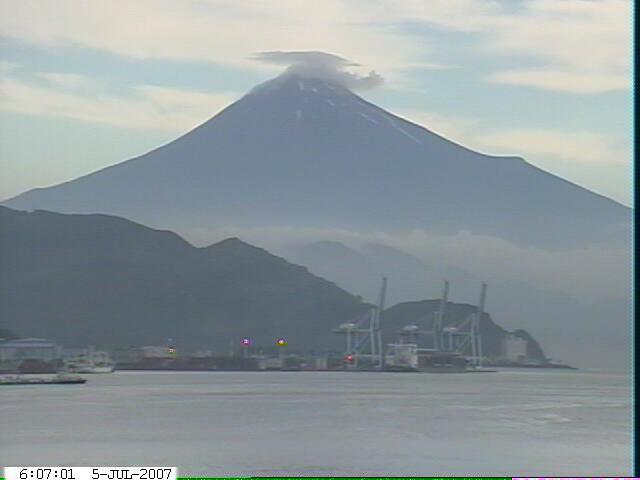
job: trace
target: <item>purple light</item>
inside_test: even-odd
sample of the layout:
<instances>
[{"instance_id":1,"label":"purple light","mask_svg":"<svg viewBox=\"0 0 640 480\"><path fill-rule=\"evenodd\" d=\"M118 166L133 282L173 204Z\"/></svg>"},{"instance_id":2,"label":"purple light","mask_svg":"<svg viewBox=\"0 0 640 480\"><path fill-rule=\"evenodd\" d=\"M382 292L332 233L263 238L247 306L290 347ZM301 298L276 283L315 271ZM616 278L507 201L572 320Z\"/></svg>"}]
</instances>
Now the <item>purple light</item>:
<instances>
[{"instance_id":1,"label":"purple light","mask_svg":"<svg viewBox=\"0 0 640 480\"><path fill-rule=\"evenodd\" d=\"M246 338L242 338L241 343L244 346L249 346L251 344L251 340L250 339L245 337Z\"/></svg>"}]
</instances>

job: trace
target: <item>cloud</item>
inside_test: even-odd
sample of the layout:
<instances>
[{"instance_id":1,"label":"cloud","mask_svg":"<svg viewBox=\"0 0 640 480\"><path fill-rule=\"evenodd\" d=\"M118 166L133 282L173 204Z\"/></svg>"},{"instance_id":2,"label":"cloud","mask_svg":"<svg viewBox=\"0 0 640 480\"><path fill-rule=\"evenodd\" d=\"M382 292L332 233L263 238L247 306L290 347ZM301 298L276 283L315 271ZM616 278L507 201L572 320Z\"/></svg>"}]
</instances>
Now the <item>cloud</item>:
<instances>
[{"instance_id":1,"label":"cloud","mask_svg":"<svg viewBox=\"0 0 640 480\"><path fill-rule=\"evenodd\" d=\"M481 120L442 114L434 112L412 109L401 109L395 113L434 132L454 142L484 153L499 155L511 155L520 156L526 159L535 159L543 157L557 159L574 164L605 165L614 165L625 166L630 164L630 153L618 143L612 136L588 131L567 131L536 129L509 129L497 131L488 129Z\"/></svg>"},{"instance_id":2,"label":"cloud","mask_svg":"<svg viewBox=\"0 0 640 480\"><path fill-rule=\"evenodd\" d=\"M608 136L590 132L564 132L530 129L525 130L516 130L482 135L479 141L489 146L500 149L503 153L525 155L554 157L572 163L628 165L630 160L624 150L616 146L612 139Z\"/></svg>"},{"instance_id":3,"label":"cloud","mask_svg":"<svg viewBox=\"0 0 640 480\"><path fill-rule=\"evenodd\" d=\"M560 251L548 251L540 248L519 246L499 238L475 234L463 231L452 235L438 235L422 230L416 230L406 233L374 232L365 233L341 229L277 227L243 228L229 227L183 231L179 232L196 245L205 246L228 237L237 236L250 243L262 246L273 252L284 252L305 244L320 240L335 240L357 248L371 243L385 245L413 254L429 265L435 257L441 263L467 271L492 283L526 279L527 283L543 290L557 290L589 302L610 297L616 298L628 296L630 272L630 248L600 247L596 246Z\"/></svg>"},{"instance_id":4,"label":"cloud","mask_svg":"<svg viewBox=\"0 0 640 480\"><path fill-rule=\"evenodd\" d=\"M449 70L461 68L461 65L454 65L446 64L431 62L413 62L408 69L421 70Z\"/></svg>"},{"instance_id":5,"label":"cloud","mask_svg":"<svg viewBox=\"0 0 640 480\"><path fill-rule=\"evenodd\" d=\"M18 64L14 62L4 61L0 61L0 75L3 75L8 74L14 71L18 68L19 68L19 64Z\"/></svg>"},{"instance_id":6,"label":"cloud","mask_svg":"<svg viewBox=\"0 0 640 480\"><path fill-rule=\"evenodd\" d=\"M329 82L337 84L352 90L359 90L375 88L383 83L383 78L373 70L365 76L346 71L344 68L360 66L339 56L323 52L311 51L292 52L288 51L259 52L253 58L259 61L272 64L288 66L285 73L304 77L322 79Z\"/></svg>"},{"instance_id":7,"label":"cloud","mask_svg":"<svg viewBox=\"0 0 640 480\"><path fill-rule=\"evenodd\" d=\"M348 58L356 58L364 64L392 70L411 64L411 57L425 56L425 46L409 42L411 36L370 22L372 18L357 4L340 0L328 0L321 2L300 2L296 0L282 0L278 2L217 0L114 0L97 4L78 0L25 0L14 2L4 0L0 28L4 35L22 42L47 48L83 47L105 51L130 58L204 61L236 68L265 70L265 64L253 61L249 56L258 51L298 50L338 52Z\"/></svg>"},{"instance_id":8,"label":"cloud","mask_svg":"<svg viewBox=\"0 0 640 480\"><path fill-rule=\"evenodd\" d=\"M536 66L520 72L510 68L493 72L489 80L574 93L587 94L627 89L631 55L630 3L625 0L586 1L582 0L539 0L510 5L511 2L464 0L401 1L383 0L368 2L365 9L359 1L325 0L321 2L300 2L296 0L281 0L277 2L218 0L115 0L97 3L78 0L23 0L19 1L3 0L0 25L3 35L22 42L47 48L77 46L106 51L127 57L204 61L244 69L265 69L265 64L252 61L249 56L256 51L300 50L336 52L380 70L393 85L394 78L403 78L411 68L438 63L430 62L431 48L421 35L424 28L403 28L407 24L442 30L474 33L473 54L488 57L499 55L528 61ZM540 72L551 72L545 80ZM486 58L485 64L491 65L491 58Z\"/></svg>"},{"instance_id":9,"label":"cloud","mask_svg":"<svg viewBox=\"0 0 640 480\"><path fill-rule=\"evenodd\" d=\"M410 18L415 22L454 31L475 33L477 53L483 55L517 56L519 63L526 60L536 64L536 68L498 70L488 76L490 81L579 94L589 94L628 89L631 63L631 3L625 0L562 0L536 0L522 3L515 8L505 9L509 2L462 0L435 0L430 2L397 2L387 15L388 21Z\"/></svg>"},{"instance_id":10,"label":"cloud","mask_svg":"<svg viewBox=\"0 0 640 480\"><path fill-rule=\"evenodd\" d=\"M496 75L503 83L510 83L579 94L586 94L628 89L631 61L631 29L629 19L632 12L630 3L624 0L602 0L598 1L568 0L560 2L552 0L539 0L527 3L524 14L495 19L496 33L489 37L486 48L499 52L521 54L536 60L544 66L533 70L525 69L521 71L507 70Z\"/></svg>"},{"instance_id":11,"label":"cloud","mask_svg":"<svg viewBox=\"0 0 640 480\"><path fill-rule=\"evenodd\" d=\"M84 75L68 73L54 72L40 72L36 76L55 86L65 89L75 90L81 88L86 88L95 86L99 83L94 79Z\"/></svg>"},{"instance_id":12,"label":"cloud","mask_svg":"<svg viewBox=\"0 0 640 480\"><path fill-rule=\"evenodd\" d=\"M631 80L627 75L615 74L606 75L588 74L580 72L539 70L514 70L499 72L489 76L488 80L495 83L534 87L541 89L555 91L579 94L591 94L622 90L629 88Z\"/></svg>"},{"instance_id":13,"label":"cloud","mask_svg":"<svg viewBox=\"0 0 640 480\"><path fill-rule=\"evenodd\" d=\"M82 121L110 125L123 128L132 128L180 132L191 129L209 118L234 100L235 94L213 94L148 85L140 85L130 88L130 96L111 96L88 93L84 94L68 90L74 82L67 81L71 76L60 77L56 75L56 80L45 86L5 77L0 85L0 109L4 111L61 117ZM87 82L91 83L92 79L86 78ZM57 80L65 78L62 82Z\"/></svg>"}]
</instances>

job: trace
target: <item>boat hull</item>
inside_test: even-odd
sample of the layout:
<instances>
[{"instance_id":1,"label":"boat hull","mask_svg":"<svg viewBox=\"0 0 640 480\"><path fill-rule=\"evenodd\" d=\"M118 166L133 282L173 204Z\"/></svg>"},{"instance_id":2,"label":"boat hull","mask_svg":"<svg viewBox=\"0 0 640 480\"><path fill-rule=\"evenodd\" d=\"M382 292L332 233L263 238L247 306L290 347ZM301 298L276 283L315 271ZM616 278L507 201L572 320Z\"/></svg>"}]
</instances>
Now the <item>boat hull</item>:
<instances>
[{"instance_id":1,"label":"boat hull","mask_svg":"<svg viewBox=\"0 0 640 480\"><path fill-rule=\"evenodd\" d=\"M66 370L73 373L88 374L102 374L111 373L114 371L114 367L110 366L101 367L94 366L90 367L71 367Z\"/></svg>"},{"instance_id":2,"label":"boat hull","mask_svg":"<svg viewBox=\"0 0 640 480\"><path fill-rule=\"evenodd\" d=\"M38 385L56 385L79 384L83 384L88 381L82 377L64 375L60 375L53 378L14 377L4 378L0 378L0 386L15 386Z\"/></svg>"},{"instance_id":3,"label":"boat hull","mask_svg":"<svg viewBox=\"0 0 640 480\"><path fill-rule=\"evenodd\" d=\"M421 367L417 369L418 372L427 373L469 373L473 371L468 368L455 366L450 367Z\"/></svg>"},{"instance_id":4,"label":"boat hull","mask_svg":"<svg viewBox=\"0 0 640 480\"><path fill-rule=\"evenodd\" d=\"M18 382L20 381L12 382L0 382L0 386L14 386L37 385L48 385L79 384L83 384L87 382L86 378L85 379L77 380L53 381L49 381L47 380L39 382Z\"/></svg>"}]
</instances>

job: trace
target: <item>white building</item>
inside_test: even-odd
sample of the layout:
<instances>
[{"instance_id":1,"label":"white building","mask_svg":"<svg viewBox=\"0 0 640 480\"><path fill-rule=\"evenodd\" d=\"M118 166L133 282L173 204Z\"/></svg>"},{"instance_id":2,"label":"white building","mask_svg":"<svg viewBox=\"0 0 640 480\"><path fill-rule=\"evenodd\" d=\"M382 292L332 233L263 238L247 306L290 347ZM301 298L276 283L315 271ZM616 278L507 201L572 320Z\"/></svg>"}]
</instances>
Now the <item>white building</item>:
<instances>
[{"instance_id":1,"label":"white building","mask_svg":"<svg viewBox=\"0 0 640 480\"><path fill-rule=\"evenodd\" d=\"M281 357L259 357L258 360L258 370L281 370L284 366L284 359Z\"/></svg>"},{"instance_id":2,"label":"white building","mask_svg":"<svg viewBox=\"0 0 640 480\"><path fill-rule=\"evenodd\" d=\"M51 340L38 338L25 338L23 339L17 339L0 341L0 362L12 362L26 360L35 360L52 361L62 358L62 350L61 346Z\"/></svg>"},{"instance_id":3,"label":"white building","mask_svg":"<svg viewBox=\"0 0 640 480\"><path fill-rule=\"evenodd\" d=\"M514 362L521 362L527 359L527 341L523 339L512 334L507 334L503 340L503 356L507 359Z\"/></svg>"},{"instance_id":4,"label":"white building","mask_svg":"<svg viewBox=\"0 0 640 480\"><path fill-rule=\"evenodd\" d=\"M174 356L167 346L144 346L139 348L139 354L141 358L170 358Z\"/></svg>"}]
</instances>

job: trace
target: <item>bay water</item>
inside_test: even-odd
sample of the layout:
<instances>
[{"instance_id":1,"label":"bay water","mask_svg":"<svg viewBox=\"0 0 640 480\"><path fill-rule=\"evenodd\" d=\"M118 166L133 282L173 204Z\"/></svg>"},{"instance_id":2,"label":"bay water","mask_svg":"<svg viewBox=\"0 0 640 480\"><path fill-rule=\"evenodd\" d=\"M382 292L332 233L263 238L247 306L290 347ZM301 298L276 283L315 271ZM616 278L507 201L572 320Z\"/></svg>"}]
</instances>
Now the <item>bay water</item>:
<instances>
[{"instance_id":1,"label":"bay water","mask_svg":"<svg viewBox=\"0 0 640 480\"><path fill-rule=\"evenodd\" d=\"M367 372L122 372L88 376L85 385L0 386L0 466L177 466L179 476L314 476L417 475L430 476L460 475L531 476L631 476L631 393L629 373L581 370L504 369L495 373L469 374L434 374Z\"/></svg>"}]
</instances>

